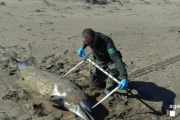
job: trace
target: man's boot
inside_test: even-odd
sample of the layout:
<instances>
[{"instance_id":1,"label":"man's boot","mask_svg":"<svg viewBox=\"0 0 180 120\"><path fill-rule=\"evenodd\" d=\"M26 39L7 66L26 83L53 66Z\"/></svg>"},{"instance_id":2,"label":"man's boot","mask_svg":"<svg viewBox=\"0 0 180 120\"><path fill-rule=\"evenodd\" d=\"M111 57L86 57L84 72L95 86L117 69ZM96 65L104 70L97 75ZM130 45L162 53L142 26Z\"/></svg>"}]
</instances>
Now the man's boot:
<instances>
[{"instance_id":1,"label":"man's boot","mask_svg":"<svg viewBox=\"0 0 180 120\"><path fill-rule=\"evenodd\" d=\"M110 78L108 76L108 79L106 83L105 93L106 95L112 91L114 88L115 90L116 84L116 82ZM112 93L108 98L109 101L113 101L115 98L114 99L114 94Z\"/></svg>"},{"instance_id":2,"label":"man's boot","mask_svg":"<svg viewBox=\"0 0 180 120\"><path fill-rule=\"evenodd\" d=\"M109 96L108 97L109 102L113 101L114 100L115 100L113 93ZM112 91L105 90L105 95L107 95Z\"/></svg>"},{"instance_id":3,"label":"man's boot","mask_svg":"<svg viewBox=\"0 0 180 120\"><path fill-rule=\"evenodd\" d=\"M106 74L102 73L98 75L93 75L92 70L90 72L89 81L89 85L90 89L92 87L102 87L106 84L105 83L104 81L106 80L104 80L106 76L104 75Z\"/></svg>"}]
</instances>

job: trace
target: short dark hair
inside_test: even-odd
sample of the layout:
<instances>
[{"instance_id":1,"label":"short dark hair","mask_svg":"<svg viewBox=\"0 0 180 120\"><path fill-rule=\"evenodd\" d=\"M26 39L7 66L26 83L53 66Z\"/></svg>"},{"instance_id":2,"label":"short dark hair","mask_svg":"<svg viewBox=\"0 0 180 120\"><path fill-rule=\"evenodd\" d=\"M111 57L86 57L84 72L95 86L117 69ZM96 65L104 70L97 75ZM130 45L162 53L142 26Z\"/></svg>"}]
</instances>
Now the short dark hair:
<instances>
[{"instance_id":1,"label":"short dark hair","mask_svg":"<svg viewBox=\"0 0 180 120\"><path fill-rule=\"evenodd\" d=\"M92 37L94 37L95 33L91 28L87 28L85 29L84 29L82 33L82 37L85 39L87 39L91 36Z\"/></svg>"}]
</instances>

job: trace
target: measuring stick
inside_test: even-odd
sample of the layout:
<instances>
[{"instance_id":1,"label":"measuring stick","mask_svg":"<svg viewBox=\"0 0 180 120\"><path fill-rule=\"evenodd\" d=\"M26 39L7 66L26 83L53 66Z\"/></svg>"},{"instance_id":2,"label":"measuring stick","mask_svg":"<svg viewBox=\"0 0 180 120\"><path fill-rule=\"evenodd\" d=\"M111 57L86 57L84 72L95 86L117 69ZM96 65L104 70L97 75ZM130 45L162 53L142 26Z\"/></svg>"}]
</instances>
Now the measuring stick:
<instances>
[{"instance_id":1,"label":"measuring stick","mask_svg":"<svg viewBox=\"0 0 180 120\"><path fill-rule=\"evenodd\" d=\"M119 81L107 72L100 67L94 62L88 58L87 57L88 56L83 55L83 59L85 56L87 58L85 60L86 60L95 66L109 77L119 84L121 82ZM94 108L95 107L103 101L115 91L119 88L117 87L113 90L101 100L96 104L91 108ZM83 61L82 61L74 67L63 76L64 77L66 75L78 66L83 62L84 62L84 59Z\"/></svg>"},{"instance_id":2,"label":"measuring stick","mask_svg":"<svg viewBox=\"0 0 180 120\"><path fill-rule=\"evenodd\" d=\"M95 63L88 58L87 59L88 61L99 69L109 77L113 79L113 80L119 84L121 82L119 81L107 72L100 67Z\"/></svg>"},{"instance_id":3,"label":"measuring stick","mask_svg":"<svg viewBox=\"0 0 180 120\"><path fill-rule=\"evenodd\" d=\"M79 63L74 67L66 73L63 77L67 75L67 74L73 70L82 63L85 61L82 61Z\"/></svg>"},{"instance_id":4,"label":"measuring stick","mask_svg":"<svg viewBox=\"0 0 180 120\"><path fill-rule=\"evenodd\" d=\"M97 106L97 105L103 101L108 97L119 88L117 87L113 90L107 95L96 104L91 108L93 108Z\"/></svg>"},{"instance_id":5,"label":"measuring stick","mask_svg":"<svg viewBox=\"0 0 180 120\"><path fill-rule=\"evenodd\" d=\"M107 72L100 67L95 63L88 58L87 59L88 61L95 66L109 77L113 79L113 80L119 84L121 82L119 81ZM103 101L114 92L119 88L117 87L113 90L107 95L96 104L91 108L94 108L95 107Z\"/></svg>"}]
</instances>

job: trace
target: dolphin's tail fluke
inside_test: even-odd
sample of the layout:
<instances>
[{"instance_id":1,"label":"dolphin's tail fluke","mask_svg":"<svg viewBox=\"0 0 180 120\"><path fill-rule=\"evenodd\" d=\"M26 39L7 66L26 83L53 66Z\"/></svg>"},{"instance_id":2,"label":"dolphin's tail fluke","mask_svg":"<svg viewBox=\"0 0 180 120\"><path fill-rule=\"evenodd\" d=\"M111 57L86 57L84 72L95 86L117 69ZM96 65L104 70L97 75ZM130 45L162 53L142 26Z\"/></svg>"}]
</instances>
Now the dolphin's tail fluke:
<instances>
[{"instance_id":1,"label":"dolphin's tail fluke","mask_svg":"<svg viewBox=\"0 0 180 120\"><path fill-rule=\"evenodd\" d=\"M95 120L95 119L92 114L92 107L90 102L87 98L86 100L82 100L79 105L82 110L83 110L84 114L84 118L86 118L88 120Z\"/></svg>"},{"instance_id":2,"label":"dolphin's tail fluke","mask_svg":"<svg viewBox=\"0 0 180 120\"><path fill-rule=\"evenodd\" d=\"M18 68L22 70L23 68L24 70L27 66L31 66L29 64L22 62L19 61L14 58L10 55L9 55L11 58L12 59L18 63Z\"/></svg>"},{"instance_id":3,"label":"dolphin's tail fluke","mask_svg":"<svg viewBox=\"0 0 180 120\"><path fill-rule=\"evenodd\" d=\"M8 53L11 58L12 59L18 63L19 61L14 58Z\"/></svg>"}]
</instances>

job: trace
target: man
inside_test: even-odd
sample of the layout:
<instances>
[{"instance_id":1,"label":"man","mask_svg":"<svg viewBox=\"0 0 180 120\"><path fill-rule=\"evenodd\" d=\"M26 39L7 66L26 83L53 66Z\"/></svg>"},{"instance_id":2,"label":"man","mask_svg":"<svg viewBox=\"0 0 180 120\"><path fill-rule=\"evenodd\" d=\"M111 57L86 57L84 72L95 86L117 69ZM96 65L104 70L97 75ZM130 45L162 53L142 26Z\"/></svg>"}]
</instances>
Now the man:
<instances>
[{"instance_id":1,"label":"man","mask_svg":"<svg viewBox=\"0 0 180 120\"><path fill-rule=\"evenodd\" d=\"M128 84L127 77L127 72L125 67L123 63L121 53L118 51L117 50L111 38L99 32L96 32L91 29L92 28L86 28L88 29L84 29L82 34L83 44L79 49L77 52L80 57L86 56L85 55L84 49L88 46L90 47L93 53L93 56L97 65L101 67L101 68L105 70L107 69L108 71L113 77L118 78L120 74L120 76L122 80L118 86L119 89L123 89L127 88ZM94 66L90 72L89 83L89 87L100 87L103 85L105 78L106 77L104 73ZM110 78L109 77L106 83L105 94L107 94L111 92L117 85L117 83L113 80ZM112 93L108 98L110 102L111 101L114 100L114 97Z\"/></svg>"}]
</instances>

